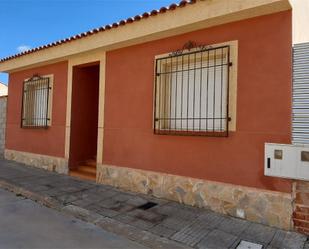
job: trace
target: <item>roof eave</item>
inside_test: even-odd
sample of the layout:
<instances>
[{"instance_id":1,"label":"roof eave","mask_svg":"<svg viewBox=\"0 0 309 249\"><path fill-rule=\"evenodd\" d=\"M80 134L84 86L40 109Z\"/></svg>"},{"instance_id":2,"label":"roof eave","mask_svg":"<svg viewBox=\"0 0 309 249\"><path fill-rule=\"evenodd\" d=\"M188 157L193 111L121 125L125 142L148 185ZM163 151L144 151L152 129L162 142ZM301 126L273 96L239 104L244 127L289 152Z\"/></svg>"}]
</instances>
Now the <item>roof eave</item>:
<instances>
[{"instance_id":1,"label":"roof eave","mask_svg":"<svg viewBox=\"0 0 309 249\"><path fill-rule=\"evenodd\" d=\"M73 55L99 49L106 50L106 51L163 38L188 32L232 22L283 11L288 10L292 8L289 0L261 0L239 1L221 0L211 1L205 0L200 1L196 4L187 6L186 8L178 8L177 11L149 17L149 18L136 21L129 25L119 26L106 31L83 37L82 39L73 40L54 46L8 60L4 61L0 63L0 72L6 72L16 71L43 64L53 63L57 61L65 60Z\"/></svg>"}]
</instances>

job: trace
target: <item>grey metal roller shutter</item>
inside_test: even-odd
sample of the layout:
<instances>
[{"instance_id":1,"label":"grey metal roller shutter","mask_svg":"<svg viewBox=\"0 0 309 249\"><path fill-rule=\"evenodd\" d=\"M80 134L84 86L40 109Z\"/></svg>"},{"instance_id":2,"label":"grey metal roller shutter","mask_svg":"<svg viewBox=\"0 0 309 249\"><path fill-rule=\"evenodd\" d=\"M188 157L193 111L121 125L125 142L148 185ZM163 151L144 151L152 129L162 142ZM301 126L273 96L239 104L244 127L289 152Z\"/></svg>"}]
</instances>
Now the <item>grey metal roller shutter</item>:
<instances>
[{"instance_id":1,"label":"grey metal roller shutter","mask_svg":"<svg viewBox=\"0 0 309 249\"><path fill-rule=\"evenodd\" d=\"M309 144L309 43L300 44L294 45L293 52L293 102L292 139L294 144Z\"/></svg>"}]
</instances>

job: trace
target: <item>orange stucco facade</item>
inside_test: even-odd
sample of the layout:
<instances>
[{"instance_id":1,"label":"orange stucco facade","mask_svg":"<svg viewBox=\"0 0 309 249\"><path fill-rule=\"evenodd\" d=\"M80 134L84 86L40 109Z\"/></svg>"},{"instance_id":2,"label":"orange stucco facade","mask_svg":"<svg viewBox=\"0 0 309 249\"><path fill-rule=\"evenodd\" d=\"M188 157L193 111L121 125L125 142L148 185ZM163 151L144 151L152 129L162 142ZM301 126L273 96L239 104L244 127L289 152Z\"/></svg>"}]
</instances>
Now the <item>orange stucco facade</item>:
<instances>
[{"instance_id":1,"label":"orange stucco facade","mask_svg":"<svg viewBox=\"0 0 309 249\"><path fill-rule=\"evenodd\" d=\"M14 150L57 157L64 157L65 147L66 102L67 94L67 82L68 66L67 62L61 62L55 64L16 72L9 75L9 93L7 108L7 118L6 141L6 149ZM30 78L35 74L42 75L53 75L53 89L52 112L52 123L50 127L46 129L39 129L21 128L22 95L23 87L23 83L25 79Z\"/></svg>"},{"instance_id":2,"label":"orange stucco facade","mask_svg":"<svg viewBox=\"0 0 309 249\"><path fill-rule=\"evenodd\" d=\"M291 10L278 13L236 22L115 50L106 52L103 158L103 164L154 171L196 178L283 192L291 192L291 181L264 176L264 142L291 143L291 101L292 35ZM153 97L155 56L179 49L189 40L208 45L238 40L237 94L236 131L230 132L228 138L157 135L153 135ZM10 73L6 140L6 149L65 158L65 149L68 64L66 61L46 66ZM47 129L24 129L20 127L21 115L23 81L35 74L46 75L54 74L52 110L52 125Z\"/></svg>"},{"instance_id":3,"label":"orange stucco facade","mask_svg":"<svg viewBox=\"0 0 309 249\"><path fill-rule=\"evenodd\" d=\"M264 176L264 142L285 143L291 143L291 90L292 36L291 11L286 11L278 13L223 25L151 42L107 52L106 59L105 112L103 160L104 164L161 172L184 176L284 192L291 192L291 181ZM153 133L153 100L154 60L155 56L173 51L182 47L189 40L202 44L215 44L238 39L237 119L235 132L230 132L228 138L155 135Z\"/></svg>"}]
</instances>

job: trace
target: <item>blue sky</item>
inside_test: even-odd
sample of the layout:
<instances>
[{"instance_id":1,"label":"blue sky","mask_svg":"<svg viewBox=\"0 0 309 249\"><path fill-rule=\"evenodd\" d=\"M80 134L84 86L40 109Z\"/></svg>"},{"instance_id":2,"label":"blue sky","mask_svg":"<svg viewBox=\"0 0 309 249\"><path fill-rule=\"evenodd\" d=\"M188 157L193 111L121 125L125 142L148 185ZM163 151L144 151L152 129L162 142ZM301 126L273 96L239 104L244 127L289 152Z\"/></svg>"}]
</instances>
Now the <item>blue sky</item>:
<instances>
[{"instance_id":1,"label":"blue sky","mask_svg":"<svg viewBox=\"0 0 309 249\"><path fill-rule=\"evenodd\" d=\"M57 40L107 24L154 9L171 4L174 0L0 0L0 27L1 31L0 40L0 58L17 53L23 49L36 47ZM0 73L0 82L8 83L7 74Z\"/></svg>"}]
</instances>

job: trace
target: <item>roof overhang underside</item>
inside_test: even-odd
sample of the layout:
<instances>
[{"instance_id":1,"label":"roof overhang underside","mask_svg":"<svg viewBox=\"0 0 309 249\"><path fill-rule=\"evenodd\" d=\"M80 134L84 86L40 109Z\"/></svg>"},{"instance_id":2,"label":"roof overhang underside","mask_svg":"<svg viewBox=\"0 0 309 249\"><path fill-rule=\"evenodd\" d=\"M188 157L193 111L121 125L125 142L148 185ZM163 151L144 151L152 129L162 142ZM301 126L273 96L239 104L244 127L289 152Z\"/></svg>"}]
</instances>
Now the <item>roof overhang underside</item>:
<instances>
[{"instance_id":1,"label":"roof overhang underside","mask_svg":"<svg viewBox=\"0 0 309 249\"><path fill-rule=\"evenodd\" d=\"M122 26L79 39L64 43L56 46L41 50L8 60L0 63L0 72L11 72L56 62L66 60L75 55L97 50L107 51L116 49L167 37L205 28L264 15L275 13L291 9L291 5L288 0L200 0L195 4L189 5L183 8L177 8L176 10L154 16Z\"/></svg>"}]
</instances>

